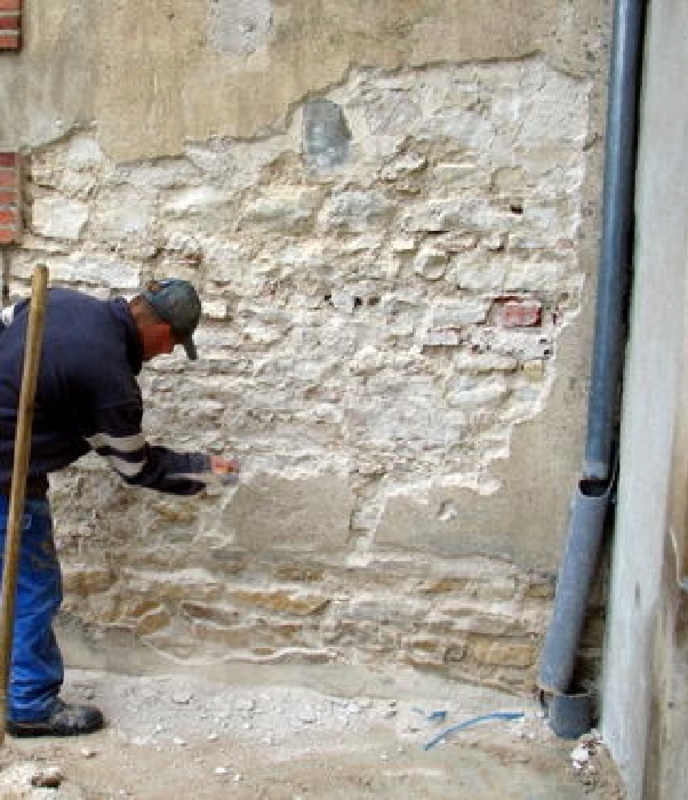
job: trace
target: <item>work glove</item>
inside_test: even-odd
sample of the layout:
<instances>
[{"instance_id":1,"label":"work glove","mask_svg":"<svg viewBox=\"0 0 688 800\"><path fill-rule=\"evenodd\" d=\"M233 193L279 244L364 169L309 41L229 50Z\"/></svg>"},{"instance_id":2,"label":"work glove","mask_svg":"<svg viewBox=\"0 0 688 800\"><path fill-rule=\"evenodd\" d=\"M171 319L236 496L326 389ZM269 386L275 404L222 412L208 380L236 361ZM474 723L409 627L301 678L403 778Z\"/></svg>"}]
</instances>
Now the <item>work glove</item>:
<instances>
[{"instance_id":1,"label":"work glove","mask_svg":"<svg viewBox=\"0 0 688 800\"><path fill-rule=\"evenodd\" d=\"M218 478L220 483L225 486L234 485L238 483L241 466L238 458L226 458L222 456L212 455L210 459L211 472Z\"/></svg>"}]
</instances>

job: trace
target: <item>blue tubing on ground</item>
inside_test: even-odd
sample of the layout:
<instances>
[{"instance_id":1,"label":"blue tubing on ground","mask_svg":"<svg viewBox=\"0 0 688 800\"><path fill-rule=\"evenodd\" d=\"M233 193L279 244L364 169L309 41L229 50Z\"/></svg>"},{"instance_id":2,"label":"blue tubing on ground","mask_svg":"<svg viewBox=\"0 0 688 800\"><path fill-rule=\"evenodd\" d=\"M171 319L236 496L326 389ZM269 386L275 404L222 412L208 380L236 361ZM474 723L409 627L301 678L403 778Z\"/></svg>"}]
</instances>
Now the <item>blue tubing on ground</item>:
<instances>
[{"instance_id":1,"label":"blue tubing on ground","mask_svg":"<svg viewBox=\"0 0 688 800\"><path fill-rule=\"evenodd\" d=\"M513 721L524 717L524 712L494 712L487 714L478 716L458 724L448 727L424 745L423 749L426 751L430 749L447 738L451 734L470 727L480 723L495 720L500 720Z\"/></svg>"}]
</instances>

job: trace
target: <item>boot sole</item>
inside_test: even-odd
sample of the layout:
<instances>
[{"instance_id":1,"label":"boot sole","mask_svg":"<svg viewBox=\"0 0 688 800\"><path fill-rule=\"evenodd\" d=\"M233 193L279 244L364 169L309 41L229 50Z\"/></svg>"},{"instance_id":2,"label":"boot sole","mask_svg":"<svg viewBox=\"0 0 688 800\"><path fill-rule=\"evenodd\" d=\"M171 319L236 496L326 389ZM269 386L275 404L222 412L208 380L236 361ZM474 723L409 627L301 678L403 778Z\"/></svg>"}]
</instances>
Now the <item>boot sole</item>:
<instances>
[{"instance_id":1,"label":"boot sole","mask_svg":"<svg viewBox=\"0 0 688 800\"><path fill-rule=\"evenodd\" d=\"M43 723L15 723L8 721L6 724L6 732L15 738L30 738L46 736L61 737L77 736L84 735L96 732L100 730L104 727L104 722L96 723L86 726L79 726L69 727L51 724L47 721Z\"/></svg>"}]
</instances>

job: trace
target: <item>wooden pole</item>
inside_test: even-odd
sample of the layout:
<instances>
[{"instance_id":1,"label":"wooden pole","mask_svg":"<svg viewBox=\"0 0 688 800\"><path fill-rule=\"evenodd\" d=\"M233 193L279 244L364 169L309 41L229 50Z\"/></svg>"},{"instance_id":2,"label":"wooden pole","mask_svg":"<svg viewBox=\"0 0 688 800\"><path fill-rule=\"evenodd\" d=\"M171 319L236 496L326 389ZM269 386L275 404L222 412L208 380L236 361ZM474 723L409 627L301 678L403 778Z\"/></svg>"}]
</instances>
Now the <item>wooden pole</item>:
<instances>
[{"instance_id":1,"label":"wooden pole","mask_svg":"<svg viewBox=\"0 0 688 800\"><path fill-rule=\"evenodd\" d=\"M11 489L10 494L6 535L1 602L0 631L0 745L4 743L7 716L8 696L14 626L14 610L21 539L21 534L31 442L31 432L47 296L48 271L46 266L38 266L34 272L24 359L22 381L19 401Z\"/></svg>"}]
</instances>

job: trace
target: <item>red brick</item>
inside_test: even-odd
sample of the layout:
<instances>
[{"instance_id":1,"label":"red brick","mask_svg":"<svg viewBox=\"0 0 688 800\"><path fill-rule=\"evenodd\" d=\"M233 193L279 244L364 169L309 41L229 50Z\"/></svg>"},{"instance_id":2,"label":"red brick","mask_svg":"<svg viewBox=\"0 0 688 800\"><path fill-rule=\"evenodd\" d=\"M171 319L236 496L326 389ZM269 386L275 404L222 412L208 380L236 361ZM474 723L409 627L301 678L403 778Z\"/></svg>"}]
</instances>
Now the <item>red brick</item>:
<instances>
[{"instance_id":1,"label":"red brick","mask_svg":"<svg viewBox=\"0 0 688 800\"><path fill-rule=\"evenodd\" d=\"M20 38L19 33L0 33L0 50L18 50L20 47Z\"/></svg>"},{"instance_id":2,"label":"red brick","mask_svg":"<svg viewBox=\"0 0 688 800\"><path fill-rule=\"evenodd\" d=\"M14 152L0 152L0 167L15 168L17 167L19 159L18 154Z\"/></svg>"},{"instance_id":3,"label":"red brick","mask_svg":"<svg viewBox=\"0 0 688 800\"><path fill-rule=\"evenodd\" d=\"M20 11L22 4L21 0L0 0L0 11Z\"/></svg>"},{"instance_id":4,"label":"red brick","mask_svg":"<svg viewBox=\"0 0 688 800\"><path fill-rule=\"evenodd\" d=\"M17 204L17 193L13 191L4 191L0 189L0 206L15 205Z\"/></svg>"},{"instance_id":5,"label":"red brick","mask_svg":"<svg viewBox=\"0 0 688 800\"><path fill-rule=\"evenodd\" d=\"M0 14L0 31L19 31L20 27L21 18L19 14L4 15Z\"/></svg>"},{"instance_id":6,"label":"red brick","mask_svg":"<svg viewBox=\"0 0 688 800\"><path fill-rule=\"evenodd\" d=\"M17 174L15 170L4 169L0 169L0 187L5 188L9 187L16 188L18 182L17 179Z\"/></svg>"},{"instance_id":7,"label":"red brick","mask_svg":"<svg viewBox=\"0 0 688 800\"><path fill-rule=\"evenodd\" d=\"M509 300L504 303L501 310L501 322L504 327L539 327L542 322L542 304L537 300Z\"/></svg>"},{"instance_id":8,"label":"red brick","mask_svg":"<svg viewBox=\"0 0 688 800\"><path fill-rule=\"evenodd\" d=\"M0 209L0 224L12 224L16 225L18 221L18 213L16 209Z\"/></svg>"},{"instance_id":9,"label":"red brick","mask_svg":"<svg viewBox=\"0 0 688 800\"><path fill-rule=\"evenodd\" d=\"M16 228L12 227L4 228L0 226L0 244L8 244L16 242L18 239L18 233Z\"/></svg>"}]
</instances>

